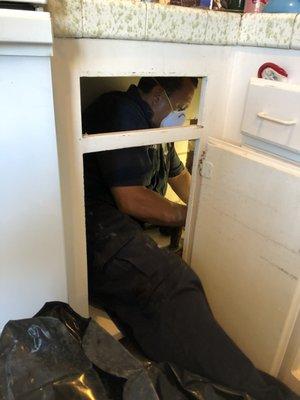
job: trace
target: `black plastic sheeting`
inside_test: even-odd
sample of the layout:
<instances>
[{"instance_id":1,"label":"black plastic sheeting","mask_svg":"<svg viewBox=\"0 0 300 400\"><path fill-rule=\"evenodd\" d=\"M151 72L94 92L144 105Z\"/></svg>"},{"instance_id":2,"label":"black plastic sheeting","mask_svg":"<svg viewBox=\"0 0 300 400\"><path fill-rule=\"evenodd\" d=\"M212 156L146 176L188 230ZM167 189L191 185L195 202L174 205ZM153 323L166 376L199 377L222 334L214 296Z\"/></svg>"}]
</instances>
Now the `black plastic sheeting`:
<instances>
[{"instance_id":1,"label":"black plastic sheeting","mask_svg":"<svg viewBox=\"0 0 300 400\"><path fill-rule=\"evenodd\" d=\"M157 364L131 354L122 344L118 342L92 320L80 317L66 303L52 302L46 304L34 318L8 322L3 331L0 340L0 400L60 400L64 399L85 400L200 400L256 400L245 394L236 392L210 382L204 378L180 369L170 364Z\"/></svg>"}]
</instances>

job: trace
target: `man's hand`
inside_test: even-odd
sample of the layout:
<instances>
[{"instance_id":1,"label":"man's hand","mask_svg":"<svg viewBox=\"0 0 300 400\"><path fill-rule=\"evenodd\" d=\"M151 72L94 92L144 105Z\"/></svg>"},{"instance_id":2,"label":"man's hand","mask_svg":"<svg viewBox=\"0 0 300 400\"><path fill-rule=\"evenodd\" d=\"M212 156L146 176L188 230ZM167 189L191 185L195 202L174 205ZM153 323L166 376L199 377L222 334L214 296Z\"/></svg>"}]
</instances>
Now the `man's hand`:
<instances>
[{"instance_id":1,"label":"man's hand","mask_svg":"<svg viewBox=\"0 0 300 400\"><path fill-rule=\"evenodd\" d=\"M189 196L190 190L191 176L187 169L184 169L178 176L171 178L169 178L168 182L174 191L182 201L186 204L188 203Z\"/></svg>"},{"instance_id":2,"label":"man's hand","mask_svg":"<svg viewBox=\"0 0 300 400\"><path fill-rule=\"evenodd\" d=\"M186 206L171 202L157 193L142 186L129 186L125 187L112 187L111 191L118 207L121 212L143 221L163 226L184 226L186 218L187 208Z\"/></svg>"}]
</instances>

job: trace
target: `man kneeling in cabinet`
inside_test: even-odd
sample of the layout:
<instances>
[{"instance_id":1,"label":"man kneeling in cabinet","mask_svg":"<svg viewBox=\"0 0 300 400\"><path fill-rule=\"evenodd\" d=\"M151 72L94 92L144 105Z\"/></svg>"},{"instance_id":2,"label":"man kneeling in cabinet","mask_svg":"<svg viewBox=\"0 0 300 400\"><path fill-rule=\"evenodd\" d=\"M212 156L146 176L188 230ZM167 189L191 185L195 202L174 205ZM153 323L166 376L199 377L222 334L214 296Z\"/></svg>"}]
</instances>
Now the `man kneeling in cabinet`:
<instances>
[{"instance_id":1,"label":"man kneeling in cabinet","mask_svg":"<svg viewBox=\"0 0 300 400\"><path fill-rule=\"evenodd\" d=\"M251 394L256 400L283 399L275 387L269 386L247 357L237 347L216 322L207 302L200 280L178 255L159 248L144 232L141 225L146 222L162 226L182 227L185 223L187 207L170 201L164 197L168 182L182 200L187 203L190 185L190 175L179 159L173 144L131 148L88 154L84 158L86 217L89 273L89 291L92 302L102 306L121 323L126 333L135 340L150 359L157 361L168 361L224 385ZM83 117L83 132L93 133L114 132L181 125L184 120L184 110L189 106L198 83L197 79L188 77L176 78L149 78L140 79L138 86L131 85L126 92L113 92L102 95L88 107Z\"/></svg>"}]
</instances>

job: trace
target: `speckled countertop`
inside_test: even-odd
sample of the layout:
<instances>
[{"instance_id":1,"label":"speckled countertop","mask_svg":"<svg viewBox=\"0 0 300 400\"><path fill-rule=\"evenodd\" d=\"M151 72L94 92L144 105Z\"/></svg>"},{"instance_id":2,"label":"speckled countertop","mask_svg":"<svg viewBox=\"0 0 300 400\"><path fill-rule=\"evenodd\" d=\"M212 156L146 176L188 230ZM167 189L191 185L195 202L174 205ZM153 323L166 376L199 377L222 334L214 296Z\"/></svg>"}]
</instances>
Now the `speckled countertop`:
<instances>
[{"instance_id":1,"label":"speckled countertop","mask_svg":"<svg viewBox=\"0 0 300 400\"><path fill-rule=\"evenodd\" d=\"M54 33L56 37L81 38L102 38L125 39L199 44L252 46L291 49L300 49L300 14L243 14L203 10L192 8L165 5L154 3L145 3L138 0L49 0L48 9L52 15Z\"/></svg>"}]
</instances>

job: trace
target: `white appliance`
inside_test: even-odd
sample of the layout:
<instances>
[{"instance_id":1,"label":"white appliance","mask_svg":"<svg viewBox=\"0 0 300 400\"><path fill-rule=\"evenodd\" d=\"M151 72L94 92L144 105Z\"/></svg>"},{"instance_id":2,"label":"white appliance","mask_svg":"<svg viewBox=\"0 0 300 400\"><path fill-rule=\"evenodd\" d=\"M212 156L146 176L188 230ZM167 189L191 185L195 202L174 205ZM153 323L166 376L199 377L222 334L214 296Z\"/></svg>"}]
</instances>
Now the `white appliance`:
<instances>
[{"instance_id":1,"label":"white appliance","mask_svg":"<svg viewBox=\"0 0 300 400\"><path fill-rule=\"evenodd\" d=\"M66 282L66 274L60 188L52 93L52 84L50 62L52 51L52 39L50 15L44 12L13 10L0 8L0 167L1 171L0 184L1 189L0 208L0 332L7 320L30 317L41 308L46 301L55 300L67 301Z\"/></svg>"}]
</instances>

